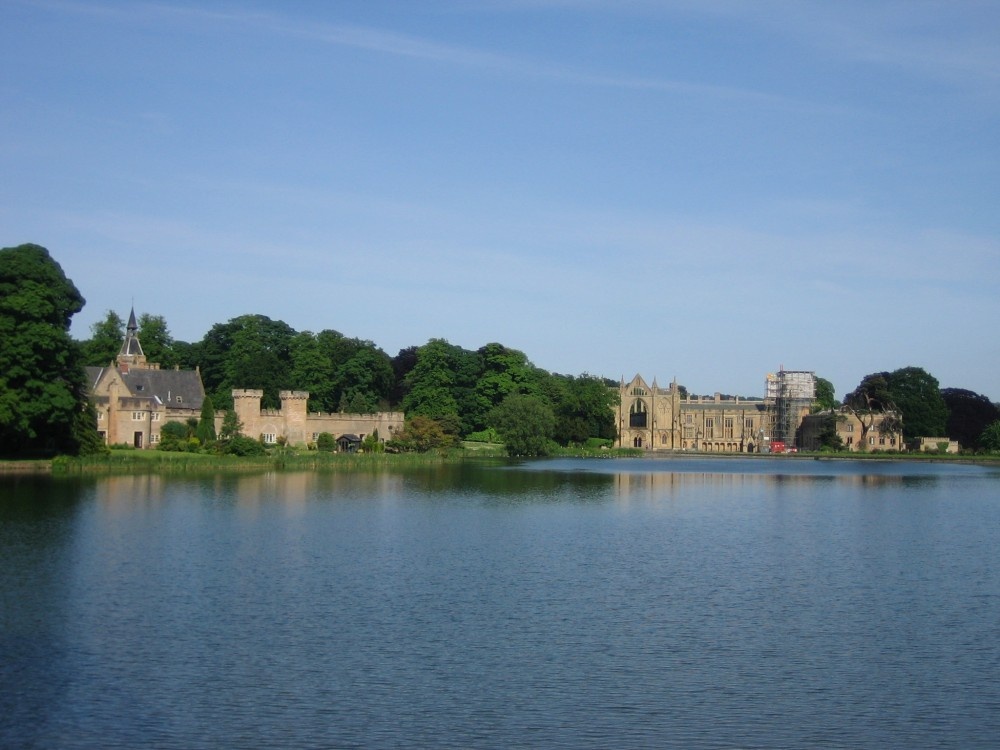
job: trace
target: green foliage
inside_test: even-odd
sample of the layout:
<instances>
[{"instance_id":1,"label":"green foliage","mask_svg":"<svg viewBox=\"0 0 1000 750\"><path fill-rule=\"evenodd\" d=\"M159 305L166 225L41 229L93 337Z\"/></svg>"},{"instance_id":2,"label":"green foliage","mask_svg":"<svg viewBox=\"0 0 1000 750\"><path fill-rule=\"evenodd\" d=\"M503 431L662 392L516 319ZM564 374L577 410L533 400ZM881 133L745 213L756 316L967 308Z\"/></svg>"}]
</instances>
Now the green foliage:
<instances>
[{"instance_id":1,"label":"green foliage","mask_svg":"<svg viewBox=\"0 0 1000 750\"><path fill-rule=\"evenodd\" d=\"M983 431L978 441L981 448L990 452L1000 452L1000 419L986 427Z\"/></svg>"},{"instance_id":2,"label":"green foliage","mask_svg":"<svg viewBox=\"0 0 1000 750\"><path fill-rule=\"evenodd\" d=\"M291 387L289 372L290 349L294 331L282 321L273 321L264 315L245 315L232 319L227 323L214 325L198 345L196 354L199 359L201 372L206 391L211 394L215 405L228 408L231 404L231 393L234 388L263 389L262 407L267 408L280 408L279 391Z\"/></svg>"},{"instance_id":3,"label":"green foliage","mask_svg":"<svg viewBox=\"0 0 1000 750\"><path fill-rule=\"evenodd\" d=\"M433 418L422 415L418 415L407 419L404 429L398 432L389 442L389 446L397 450L423 452L435 449L448 448L455 444L455 438L444 430L439 422Z\"/></svg>"},{"instance_id":4,"label":"green foliage","mask_svg":"<svg viewBox=\"0 0 1000 750\"><path fill-rule=\"evenodd\" d=\"M457 379L452 360L453 354L451 345L443 339L433 339L418 349L416 364L407 376L407 392L402 405L407 415L428 417L434 419L447 415L458 416L458 405L453 392Z\"/></svg>"},{"instance_id":5,"label":"green foliage","mask_svg":"<svg viewBox=\"0 0 1000 750\"><path fill-rule=\"evenodd\" d=\"M224 415L218 438L224 442L229 441L237 437L242 435L243 426L240 422L236 413L235 409L230 408Z\"/></svg>"},{"instance_id":6,"label":"green foliage","mask_svg":"<svg viewBox=\"0 0 1000 750\"><path fill-rule=\"evenodd\" d=\"M876 416L897 409L890 392L886 371L865 376L857 388L845 396L844 407L856 416L861 424L861 436L858 445L861 450L865 450L867 446L867 435L874 424Z\"/></svg>"},{"instance_id":7,"label":"green foliage","mask_svg":"<svg viewBox=\"0 0 1000 750\"><path fill-rule=\"evenodd\" d=\"M318 451L325 452L335 452L337 448L336 439L331 433L323 432L317 436L316 447Z\"/></svg>"},{"instance_id":8,"label":"green foliage","mask_svg":"<svg viewBox=\"0 0 1000 750\"><path fill-rule=\"evenodd\" d=\"M902 416L902 428L904 440L911 441L920 436L938 436L946 434L948 411L946 404L940 393L938 380L919 367L906 367L885 374L890 398Z\"/></svg>"},{"instance_id":9,"label":"green foliage","mask_svg":"<svg viewBox=\"0 0 1000 750\"><path fill-rule=\"evenodd\" d=\"M831 412L826 417L824 421L823 427L818 436L819 449L822 451L840 451L844 449L843 441L837 432L837 416L835 412Z\"/></svg>"},{"instance_id":10,"label":"green foliage","mask_svg":"<svg viewBox=\"0 0 1000 750\"><path fill-rule=\"evenodd\" d=\"M465 439L471 442L496 443L500 443L500 436L494 428L491 427L484 430L473 432L468 434Z\"/></svg>"},{"instance_id":11,"label":"green foliage","mask_svg":"<svg viewBox=\"0 0 1000 750\"><path fill-rule=\"evenodd\" d=\"M374 432L368 435L363 439L360 448L366 453L379 453L384 451L384 446L379 437L378 432L376 429Z\"/></svg>"},{"instance_id":12,"label":"green foliage","mask_svg":"<svg viewBox=\"0 0 1000 750\"><path fill-rule=\"evenodd\" d=\"M201 411L195 434L202 444L208 444L215 441L216 437L215 424L215 412L213 403L211 397L206 395L203 402Z\"/></svg>"},{"instance_id":13,"label":"green foliage","mask_svg":"<svg viewBox=\"0 0 1000 750\"><path fill-rule=\"evenodd\" d=\"M267 451L263 444L257 440L239 435L221 444L220 452L224 455L229 455L245 457L248 456L259 456L266 455Z\"/></svg>"},{"instance_id":14,"label":"green foliage","mask_svg":"<svg viewBox=\"0 0 1000 750\"><path fill-rule=\"evenodd\" d=\"M817 377L815 387L815 403L818 411L823 411L834 410L840 406L835 397L835 390L833 384L828 380L821 377Z\"/></svg>"},{"instance_id":15,"label":"green foliage","mask_svg":"<svg viewBox=\"0 0 1000 750\"><path fill-rule=\"evenodd\" d=\"M163 316L144 313L139 316L137 321L139 329L138 334L141 345L148 362L160 363L162 368L169 369L179 364L179 359L174 349L174 342Z\"/></svg>"},{"instance_id":16,"label":"green foliage","mask_svg":"<svg viewBox=\"0 0 1000 750\"><path fill-rule=\"evenodd\" d=\"M105 367L115 360L121 348L125 333L125 323L116 312L108 310L104 319L91 325L91 338L80 343L82 363L86 366Z\"/></svg>"},{"instance_id":17,"label":"green foliage","mask_svg":"<svg viewBox=\"0 0 1000 750\"><path fill-rule=\"evenodd\" d=\"M71 317L83 307L85 300L45 248L36 245L27 244L0 250L0 455L17 456L59 453L79 454L82 443L94 443L88 433L97 428L88 424L79 416L88 409L84 373L79 348L68 334Z\"/></svg>"},{"instance_id":18,"label":"green foliage","mask_svg":"<svg viewBox=\"0 0 1000 750\"><path fill-rule=\"evenodd\" d=\"M974 449L980 447L980 436L989 425L1000 419L1000 409L988 397L969 390L956 388L941 389L941 395L948 410L945 434L951 439L958 441L962 448Z\"/></svg>"},{"instance_id":19,"label":"green foliage","mask_svg":"<svg viewBox=\"0 0 1000 750\"><path fill-rule=\"evenodd\" d=\"M189 427L187 424L175 421L170 421L163 424L160 429L160 439L157 450L178 452L190 450L191 446L190 441L191 436ZM196 450L199 443L196 442Z\"/></svg>"},{"instance_id":20,"label":"green foliage","mask_svg":"<svg viewBox=\"0 0 1000 750\"><path fill-rule=\"evenodd\" d=\"M514 394L508 397L490 413L490 422L497 430L504 442L508 454L512 456L547 456L552 450L552 438L555 428L555 417L550 407L538 397Z\"/></svg>"}]
</instances>

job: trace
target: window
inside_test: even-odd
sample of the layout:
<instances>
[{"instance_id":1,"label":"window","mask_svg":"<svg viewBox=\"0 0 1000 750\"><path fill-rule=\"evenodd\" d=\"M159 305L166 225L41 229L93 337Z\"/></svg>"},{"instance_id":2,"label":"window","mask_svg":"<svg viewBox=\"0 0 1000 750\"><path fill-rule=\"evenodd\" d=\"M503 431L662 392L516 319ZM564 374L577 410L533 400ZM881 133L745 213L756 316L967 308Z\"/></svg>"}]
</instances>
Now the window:
<instances>
[{"instance_id":1,"label":"window","mask_svg":"<svg viewBox=\"0 0 1000 750\"><path fill-rule=\"evenodd\" d=\"M643 428L647 426L647 415L645 403L640 400L635 400L630 408L629 417L629 426L635 428Z\"/></svg>"},{"instance_id":2,"label":"window","mask_svg":"<svg viewBox=\"0 0 1000 750\"><path fill-rule=\"evenodd\" d=\"M159 442L160 440L160 435L157 433L155 433L150 435L150 444L155 444Z\"/></svg>"},{"instance_id":3,"label":"window","mask_svg":"<svg viewBox=\"0 0 1000 750\"><path fill-rule=\"evenodd\" d=\"M854 429L854 424L849 422L846 427L846 431L849 433L853 433Z\"/></svg>"},{"instance_id":4,"label":"window","mask_svg":"<svg viewBox=\"0 0 1000 750\"><path fill-rule=\"evenodd\" d=\"M734 434L734 418L724 418L724 437L729 438L733 438Z\"/></svg>"},{"instance_id":5,"label":"window","mask_svg":"<svg viewBox=\"0 0 1000 750\"><path fill-rule=\"evenodd\" d=\"M846 445L851 446L849 445L853 445L853 436L848 436L846 440Z\"/></svg>"},{"instance_id":6,"label":"window","mask_svg":"<svg viewBox=\"0 0 1000 750\"><path fill-rule=\"evenodd\" d=\"M685 424L688 425L692 425L693 423L693 415L689 414L685 414Z\"/></svg>"},{"instance_id":7,"label":"window","mask_svg":"<svg viewBox=\"0 0 1000 750\"><path fill-rule=\"evenodd\" d=\"M182 397L178 395L175 398L176 403L182 403L183 401Z\"/></svg>"},{"instance_id":8,"label":"window","mask_svg":"<svg viewBox=\"0 0 1000 750\"><path fill-rule=\"evenodd\" d=\"M705 437L710 438L714 438L714 418L705 418Z\"/></svg>"},{"instance_id":9,"label":"window","mask_svg":"<svg viewBox=\"0 0 1000 750\"><path fill-rule=\"evenodd\" d=\"M667 445L668 441L667 435L668 434L665 433L661 434L661 444L663 445Z\"/></svg>"},{"instance_id":10,"label":"window","mask_svg":"<svg viewBox=\"0 0 1000 750\"><path fill-rule=\"evenodd\" d=\"M98 413L97 411L97 420L98 422L102 422L105 418L105 414L104 413L99 411Z\"/></svg>"},{"instance_id":11,"label":"window","mask_svg":"<svg viewBox=\"0 0 1000 750\"><path fill-rule=\"evenodd\" d=\"M158 412L152 412L151 415L151 421L154 422L159 422L160 420L161 414Z\"/></svg>"},{"instance_id":12,"label":"window","mask_svg":"<svg viewBox=\"0 0 1000 750\"><path fill-rule=\"evenodd\" d=\"M880 437L879 440L879 444L881 445L885 445L886 443L886 438L884 437Z\"/></svg>"},{"instance_id":13,"label":"window","mask_svg":"<svg viewBox=\"0 0 1000 750\"><path fill-rule=\"evenodd\" d=\"M745 421L745 425L744 425L746 429L751 430L753 429L753 422L752 418L746 418Z\"/></svg>"},{"instance_id":14,"label":"window","mask_svg":"<svg viewBox=\"0 0 1000 750\"><path fill-rule=\"evenodd\" d=\"M637 387L633 389L632 394L634 396L643 396L647 395L646 391L643 389Z\"/></svg>"},{"instance_id":15,"label":"window","mask_svg":"<svg viewBox=\"0 0 1000 750\"><path fill-rule=\"evenodd\" d=\"M132 414L132 421L143 421L145 418L145 412L139 411L133 411Z\"/></svg>"},{"instance_id":16,"label":"window","mask_svg":"<svg viewBox=\"0 0 1000 750\"><path fill-rule=\"evenodd\" d=\"M872 436L870 436L869 439L869 445L874 445L875 443L875 438Z\"/></svg>"},{"instance_id":17,"label":"window","mask_svg":"<svg viewBox=\"0 0 1000 750\"><path fill-rule=\"evenodd\" d=\"M266 444L274 444L276 441L276 433L263 433L263 442Z\"/></svg>"},{"instance_id":18,"label":"window","mask_svg":"<svg viewBox=\"0 0 1000 750\"><path fill-rule=\"evenodd\" d=\"M318 433L313 432L312 435L311 442L316 442L318 438Z\"/></svg>"}]
</instances>

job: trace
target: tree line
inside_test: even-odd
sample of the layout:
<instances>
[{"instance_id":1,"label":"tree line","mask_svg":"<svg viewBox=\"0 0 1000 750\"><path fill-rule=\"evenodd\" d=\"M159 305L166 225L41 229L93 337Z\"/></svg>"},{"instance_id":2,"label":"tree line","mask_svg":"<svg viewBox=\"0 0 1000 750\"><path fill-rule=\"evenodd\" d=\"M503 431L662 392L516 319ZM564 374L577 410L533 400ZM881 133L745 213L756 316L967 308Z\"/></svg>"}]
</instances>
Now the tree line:
<instances>
[{"instance_id":1,"label":"tree line","mask_svg":"<svg viewBox=\"0 0 1000 750\"><path fill-rule=\"evenodd\" d=\"M967 389L957 388L941 388L938 379L921 367L909 366L892 371L881 371L865 375L856 388L845 395L843 403L837 401L832 384L823 378L817 378L817 409L830 410L841 408L855 416L861 424L861 445L865 445L868 432L875 428L881 432L901 433L904 442L912 448L919 437L945 437L958 442L964 450L1000 451L1000 407L986 396ZM840 447L832 421L824 436L824 443L831 448Z\"/></svg>"},{"instance_id":2,"label":"tree line","mask_svg":"<svg viewBox=\"0 0 1000 750\"><path fill-rule=\"evenodd\" d=\"M281 390L308 390L310 411L368 413L397 409L406 413L410 423L397 441L403 448L422 448L446 445L468 438L500 437L519 454L536 455L546 453L552 445L582 444L589 440L612 441L616 434L613 410L615 401L614 382L585 374L578 376L551 373L533 365L523 352L494 342L471 351L439 338L403 349L392 358L371 341L348 337L336 330L296 331L288 323L252 313L213 325L199 342L175 341L163 316L144 314L137 319L139 339L149 362L157 361L164 367L199 368L207 393L216 408L230 409L233 388L250 388L263 390L262 407L279 408ZM121 316L112 311L92 326L90 338L79 343L85 365L106 366L115 359L126 329ZM526 425L532 426L532 439L518 437Z\"/></svg>"},{"instance_id":3,"label":"tree line","mask_svg":"<svg viewBox=\"0 0 1000 750\"><path fill-rule=\"evenodd\" d=\"M139 337L148 360L164 367L198 368L213 408L231 410L233 388L261 389L263 407L278 408L280 390L307 390L311 411L366 413L396 409L406 412L408 425L397 440L404 450L448 445L462 439L503 439L512 453L538 456L555 446L614 440L615 382L586 374L575 376L551 373L533 365L524 353L495 342L471 351L438 338L389 356L372 341L349 337L335 330L296 331L286 323L250 313L213 325L199 342L175 341L163 316L145 313L138 318ZM84 307L85 299L44 247L29 244L0 250L0 456L87 452L100 448L83 372L84 365L107 366L115 360L124 337L125 322L112 310L91 327L90 338L76 342L69 334L70 318ZM960 388L940 388L937 379L919 367L870 374L844 398L843 406L861 415L890 411L901 415L904 438L947 435L969 449L1000 450L1000 409L985 396ZM817 379L817 408L830 409L841 406L829 381Z\"/></svg>"}]
</instances>

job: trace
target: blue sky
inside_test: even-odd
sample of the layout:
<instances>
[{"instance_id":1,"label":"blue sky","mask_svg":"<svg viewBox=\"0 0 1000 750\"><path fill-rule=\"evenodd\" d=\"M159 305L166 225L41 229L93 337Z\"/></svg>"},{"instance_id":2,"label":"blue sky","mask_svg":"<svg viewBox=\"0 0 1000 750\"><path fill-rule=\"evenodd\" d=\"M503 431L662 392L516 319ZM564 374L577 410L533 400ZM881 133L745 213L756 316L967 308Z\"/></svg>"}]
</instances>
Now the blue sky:
<instances>
[{"instance_id":1,"label":"blue sky","mask_svg":"<svg viewBox=\"0 0 1000 750\"><path fill-rule=\"evenodd\" d=\"M265 314L301 330L333 329L375 342L389 353L439 337L473 350L493 340L524 351L536 365L558 373L677 379L694 392L762 395L764 374L780 367L815 370L844 395L868 372L922 365L945 385L1000 396L1000 4L993 2L850 2L691 0L445 0L421 2L155 2L4 0L0 10L0 246L32 242L47 246L89 302L72 329L82 339L108 309L161 314L179 340L199 340L211 325L245 313Z\"/></svg>"}]
</instances>

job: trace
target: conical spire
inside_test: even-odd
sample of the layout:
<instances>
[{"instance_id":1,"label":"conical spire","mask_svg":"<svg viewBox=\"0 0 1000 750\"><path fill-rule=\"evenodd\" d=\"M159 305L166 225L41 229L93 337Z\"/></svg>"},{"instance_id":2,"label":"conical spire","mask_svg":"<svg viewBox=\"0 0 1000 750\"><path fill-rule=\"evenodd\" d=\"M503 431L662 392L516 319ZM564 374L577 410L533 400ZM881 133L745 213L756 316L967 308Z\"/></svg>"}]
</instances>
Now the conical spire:
<instances>
[{"instance_id":1,"label":"conical spire","mask_svg":"<svg viewBox=\"0 0 1000 750\"><path fill-rule=\"evenodd\" d=\"M126 328L126 334L118 356L119 364L123 362L131 364L138 364L145 359L143 353L137 334L138 327L133 305Z\"/></svg>"}]
</instances>

